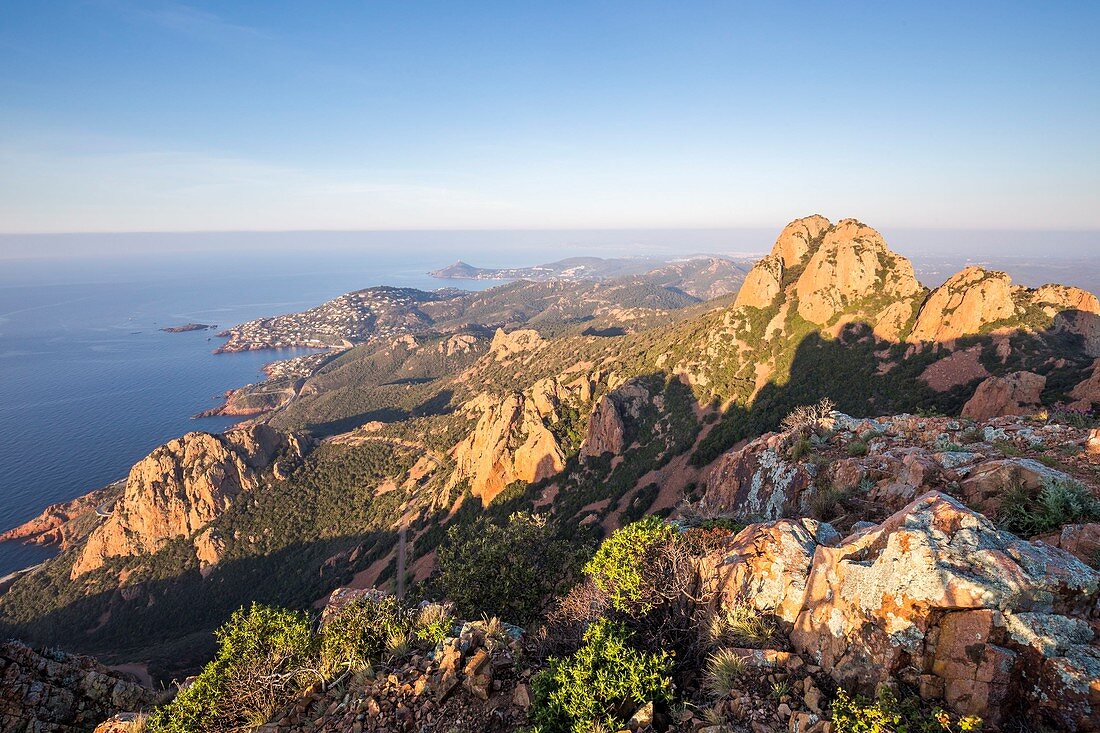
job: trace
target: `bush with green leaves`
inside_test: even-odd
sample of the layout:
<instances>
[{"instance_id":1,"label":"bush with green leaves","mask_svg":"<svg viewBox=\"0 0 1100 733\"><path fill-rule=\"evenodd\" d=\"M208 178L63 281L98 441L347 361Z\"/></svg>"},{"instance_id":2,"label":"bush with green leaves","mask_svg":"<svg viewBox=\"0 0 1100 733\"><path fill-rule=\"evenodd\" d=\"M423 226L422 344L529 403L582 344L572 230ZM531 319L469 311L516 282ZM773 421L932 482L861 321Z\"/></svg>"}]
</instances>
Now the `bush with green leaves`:
<instances>
[{"instance_id":1,"label":"bush with green leaves","mask_svg":"<svg viewBox=\"0 0 1100 733\"><path fill-rule=\"evenodd\" d=\"M602 725L611 730L625 728L625 718L635 709L648 702L662 704L671 701L673 688L671 678L672 656L664 651L653 652L640 650L631 645L629 632L621 625L602 618L591 625L585 634L581 648L569 658L548 660L548 668L537 675L533 681L534 703L532 714L535 733L588 733Z\"/></svg>"},{"instance_id":2,"label":"bush with green leaves","mask_svg":"<svg viewBox=\"0 0 1100 733\"><path fill-rule=\"evenodd\" d=\"M675 531L672 526L655 516L650 516L619 529L603 542L591 560L585 565L584 570L600 590L607 594L614 609L624 612L645 612L653 608L654 602L648 598L645 573L647 563L654 551L672 541Z\"/></svg>"},{"instance_id":3,"label":"bush with green leaves","mask_svg":"<svg viewBox=\"0 0 1100 733\"><path fill-rule=\"evenodd\" d=\"M462 528L452 528L438 550L433 583L442 595L454 603L459 614L467 618L484 615L497 616L512 623L525 624L534 619L550 598L562 591L575 576L579 561L576 550L571 544L554 536L553 530L543 516L527 513L514 513L503 526L486 517L481 517Z\"/></svg>"},{"instance_id":4,"label":"bush with green leaves","mask_svg":"<svg viewBox=\"0 0 1100 733\"><path fill-rule=\"evenodd\" d=\"M834 733L969 733L982 730L981 718L971 717L956 718L940 709L925 711L917 698L909 695L900 700L888 687L881 687L874 701L848 695L843 689L839 690L831 708L831 715Z\"/></svg>"},{"instance_id":5,"label":"bush with green leaves","mask_svg":"<svg viewBox=\"0 0 1100 733\"><path fill-rule=\"evenodd\" d=\"M335 676L345 670L356 671L367 668L380 659L384 652L394 650L408 644L413 631L416 614L395 596L384 595L377 598L364 598L350 602L324 623L321 630L320 665L324 674L329 677Z\"/></svg>"},{"instance_id":6,"label":"bush with green leaves","mask_svg":"<svg viewBox=\"0 0 1100 733\"><path fill-rule=\"evenodd\" d=\"M1100 502L1087 487L1075 480L1047 480L1037 493L1029 490L1020 483L1012 484L1001 497L1001 504L997 518L1002 527L1023 537L1029 537L1054 531L1069 523L1100 520Z\"/></svg>"},{"instance_id":7,"label":"bush with green leaves","mask_svg":"<svg viewBox=\"0 0 1100 733\"><path fill-rule=\"evenodd\" d=\"M173 702L157 711L149 720L148 729L154 733L190 733L230 731L263 724L276 709L318 678L311 670L316 650L310 620L306 614L254 604L248 609L239 609L216 633L219 648L216 658L207 665L193 683L177 695Z\"/></svg>"}]
</instances>

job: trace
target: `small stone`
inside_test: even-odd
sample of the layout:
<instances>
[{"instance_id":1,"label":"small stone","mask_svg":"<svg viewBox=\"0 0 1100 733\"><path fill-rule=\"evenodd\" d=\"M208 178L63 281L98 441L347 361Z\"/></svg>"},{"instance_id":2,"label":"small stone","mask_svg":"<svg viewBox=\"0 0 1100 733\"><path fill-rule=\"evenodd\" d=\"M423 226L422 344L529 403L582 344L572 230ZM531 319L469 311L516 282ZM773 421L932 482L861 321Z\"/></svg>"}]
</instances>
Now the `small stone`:
<instances>
[{"instance_id":1,"label":"small stone","mask_svg":"<svg viewBox=\"0 0 1100 733\"><path fill-rule=\"evenodd\" d=\"M512 697L513 704L525 710L529 709L531 706L530 692L527 685L523 683L517 684Z\"/></svg>"},{"instance_id":2,"label":"small stone","mask_svg":"<svg viewBox=\"0 0 1100 733\"><path fill-rule=\"evenodd\" d=\"M654 707L651 700L638 708L634 713L628 722L628 727L633 731L652 725L654 717Z\"/></svg>"},{"instance_id":3,"label":"small stone","mask_svg":"<svg viewBox=\"0 0 1100 733\"><path fill-rule=\"evenodd\" d=\"M814 713L818 715L822 714L821 702L822 704L823 694L813 683L812 679L807 678L808 683L804 695L804 701L807 707Z\"/></svg>"},{"instance_id":4,"label":"small stone","mask_svg":"<svg viewBox=\"0 0 1100 733\"><path fill-rule=\"evenodd\" d=\"M475 675L481 672L481 671L490 660L490 654L484 649L479 649L467 662L464 672L467 676Z\"/></svg>"}]
</instances>

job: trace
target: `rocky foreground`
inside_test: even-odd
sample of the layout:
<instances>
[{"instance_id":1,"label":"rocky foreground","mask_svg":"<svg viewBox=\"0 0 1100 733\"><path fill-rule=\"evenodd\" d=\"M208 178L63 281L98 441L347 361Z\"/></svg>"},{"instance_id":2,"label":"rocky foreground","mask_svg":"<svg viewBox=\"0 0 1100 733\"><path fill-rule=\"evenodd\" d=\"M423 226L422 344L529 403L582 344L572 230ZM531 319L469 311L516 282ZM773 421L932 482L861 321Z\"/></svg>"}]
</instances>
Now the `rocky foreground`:
<instances>
[{"instance_id":1,"label":"rocky foreground","mask_svg":"<svg viewBox=\"0 0 1100 733\"><path fill-rule=\"evenodd\" d=\"M117 710L148 709L163 698L127 675L112 671L90 658L71 655L54 650L34 650L18 642L10 641L0 644L0 730L7 732L61 732L90 730Z\"/></svg>"}]
</instances>

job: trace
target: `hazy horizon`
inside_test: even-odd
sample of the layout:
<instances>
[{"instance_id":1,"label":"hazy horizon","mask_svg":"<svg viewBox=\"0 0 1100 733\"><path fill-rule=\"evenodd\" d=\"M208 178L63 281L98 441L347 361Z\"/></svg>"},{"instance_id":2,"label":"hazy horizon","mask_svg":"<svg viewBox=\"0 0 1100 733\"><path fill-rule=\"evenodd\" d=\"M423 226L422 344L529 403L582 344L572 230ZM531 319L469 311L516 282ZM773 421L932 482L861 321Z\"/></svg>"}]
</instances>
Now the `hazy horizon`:
<instances>
[{"instance_id":1,"label":"hazy horizon","mask_svg":"<svg viewBox=\"0 0 1100 733\"><path fill-rule=\"evenodd\" d=\"M493 247L502 249L498 262L470 262L482 266L510 266L523 259L523 253L561 247L562 257L586 254L605 257L710 254L753 256L767 253L783 225L772 227L646 229L642 228L458 229L312 231L136 232L0 234L0 261L99 258L140 255L241 254L256 252L291 252L306 249L322 252L368 251L399 243L433 253L445 251L464 261ZM891 248L906 256L967 254L976 257L1100 257L1100 230L982 229L888 227L879 229Z\"/></svg>"}]
</instances>

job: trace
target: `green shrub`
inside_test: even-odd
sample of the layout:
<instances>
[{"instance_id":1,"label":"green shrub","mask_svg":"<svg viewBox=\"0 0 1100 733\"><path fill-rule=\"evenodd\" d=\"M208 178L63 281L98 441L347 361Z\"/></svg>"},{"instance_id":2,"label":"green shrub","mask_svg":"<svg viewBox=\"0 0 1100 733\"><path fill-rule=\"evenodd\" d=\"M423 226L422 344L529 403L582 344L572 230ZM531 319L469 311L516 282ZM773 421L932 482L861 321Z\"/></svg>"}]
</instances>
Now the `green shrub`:
<instances>
[{"instance_id":1,"label":"green shrub","mask_svg":"<svg viewBox=\"0 0 1100 733\"><path fill-rule=\"evenodd\" d=\"M799 461L813 452L813 445L811 441L805 438L800 438L793 444L789 450L788 457L790 461Z\"/></svg>"},{"instance_id":2,"label":"green shrub","mask_svg":"<svg viewBox=\"0 0 1100 733\"><path fill-rule=\"evenodd\" d=\"M454 619L445 605L434 603L425 606L420 610L416 620L415 636L417 640L434 646L445 639L451 633L454 623Z\"/></svg>"},{"instance_id":3,"label":"green shrub","mask_svg":"<svg viewBox=\"0 0 1100 733\"><path fill-rule=\"evenodd\" d=\"M655 483L649 483L637 492L630 503L623 510L620 515L620 520L623 524L627 524L637 521L643 517L653 504L659 495L661 487Z\"/></svg>"},{"instance_id":4,"label":"green shrub","mask_svg":"<svg viewBox=\"0 0 1100 733\"><path fill-rule=\"evenodd\" d=\"M198 733L208 731L228 731L261 724L281 705L312 681L304 670L312 665L315 649L310 620L305 614L253 604L247 611L240 609L216 633L219 649L216 658L206 666L191 686L180 692L171 704L157 711L149 720L148 729L156 733Z\"/></svg>"},{"instance_id":5,"label":"green shrub","mask_svg":"<svg viewBox=\"0 0 1100 733\"><path fill-rule=\"evenodd\" d=\"M842 689L838 690L837 697L832 704L831 715L835 733L965 733L982 730L981 718L969 717L957 719L939 709L925 712L915 697L907 697L900 701L892 691L882 686L875 701L869 701L860 697L851 697Z\"/></svg>"},{"instance_id":6,"label":"green shrub","mask_svg":"<svg viewBox=\"0 0 1100 733\"><path fill-rule=\"evenodd\" d=\"M776 629L774 618L769 614L763 613L749 605L739 602L716 616L712 624L712 635L716 638L725 638L736 642L741 646L761 648L771 641Z\"/></svg>"},{"instance_id":7,"label":"green shrub","mask_svg":"<svg viewBox=\"0 0 1100 733\"><path fill-rule=\"evenodd\" d=\"M868 451L868 447L867 443L861 440L856 440L849 443L846 448L847 455L851 457L859 457L867 455Z\"/></svg>"},{"instance_id":8,"label":"green shrub","mask_svg":"<svg viewBox=\"0 0 1100 733\"><path fill-rule=\"evenodd\" d=\"M548 668L535 677L533 685L534 695L533 719L538 733L588 733L598 726L605 726L612 731L625 728L624 716L629 716L632 710L648 702L667 703L672 697L671 656L665 651L653 652L641 651L631 646L628 632L620 625L602 618L592 625L584 635L582 647L572 656L564 659L550 658Z\"/></svg>"},{"instance_id":9,"label":"green shrub","mask_svg":"<svg viewBox=\"0 0 1100 733\"><path fill-rule=\"evenodd\" d=\"M978 443L984 441L984 432L980 427L974 426L970 426L960 433L958 435L958 440L965 445Z\"/></svg>"},{"instance_id":10,"label":"green shrub","mask_svg":"<svg viewBox=\"0 0 1100 733\"><path fill-rule=\"evenodd\" d=\"M814 491L808 499L807 508L808 516L823 521L833 521L847 512L854 496L856 490L852 488L837 488L831 485L815 485Z\"/></svg>"},{"instance_id":11,"label":"green shrub","mask_svg":"<svg viewBox=\"0 0 1100 733\"><path fill-rule=\"evenodd\" d=\"M1047 481L1037 495L1018 483L1010 486L1002 496L998 519L1001 526L1011 532L1026 537L1053 531L1073 522L1094 520L1100 518L1100 501L1081 483L1070 480Z\"/></svg>"},{"instance_id":12,"label":"green shrub","mask_svg":"<svg viewBox=\"0 0 1100 733\"><path fill-rule=\"evenodd\" d=\"M334 616L326 622L321 631L320 666L326 677L333 677L345 670L355 671L368 668L374 662L379 660L384 652L393 650L402 640L406 641L414 626L414 613L394 596L385 595L377 599L361 599L347 604Z\"/></svg>"},{"instance_id":13,"label":"green shrub","mask_svg":"<svg viewBox=\"0 0 1100 733\"><path fill-rule=\"evenodd\" d=\"M527 513L514 513L502 527L486 517L481 517L463 528L452 528L438 550L433 582L444 596L455 603L458 613L467 618L483 615L498 616L512 623L525 624L534 619L547 600L563 589L575 575L579 560L575 549L568 542L555 538L544 517Z\"/></svg>"},{"instance_id":14,"label":"green shrub","mask_svg":"<svg viewBox=\"0 0 1100 733\"><path fill-rule=\"evenodd\" d=\"M653 549L671 540L674 530L660 518L651 516L617 530L613 535L603 542L593 557L584 567L584 572L589 575L600 590L607 594L613 607L619 611L630 612L640 605L643 612L652 607L644 596L643 563Z\"/></svg>"}]
</instances>

